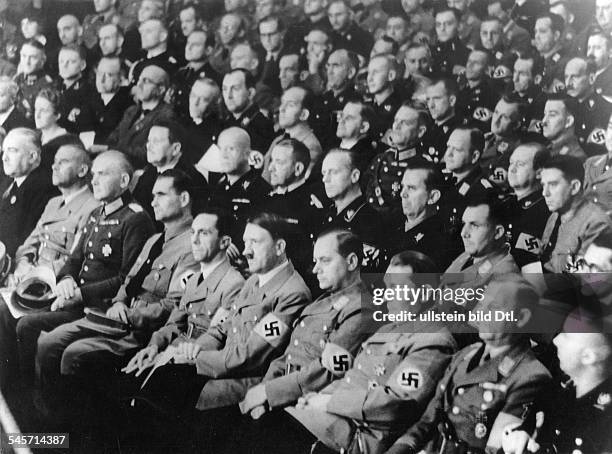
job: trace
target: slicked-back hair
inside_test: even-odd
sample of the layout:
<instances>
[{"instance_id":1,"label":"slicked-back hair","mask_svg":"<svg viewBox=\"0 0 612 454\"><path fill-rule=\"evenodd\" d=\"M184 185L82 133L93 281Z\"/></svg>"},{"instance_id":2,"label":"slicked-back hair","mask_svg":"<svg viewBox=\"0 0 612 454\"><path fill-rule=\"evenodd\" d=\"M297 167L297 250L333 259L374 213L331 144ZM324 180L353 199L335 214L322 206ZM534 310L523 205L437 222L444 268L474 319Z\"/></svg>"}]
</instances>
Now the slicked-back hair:
<instances>
[{"instance_id":1,"label":"slicked-back hair","mask_svg":"<svg viewBox=\"0 0 612 454\"><path fill-rule=\"evenodd\" d=\"M258 24L257 30L259 31L259 29L262 23L272 22L276 22L277 26L277 32L281 33L286 30L285 29L285 25L283 21L278 14L271 14L267 16L266 16L259 21Z\"/></svg>"},{"instance_id":2,"label":"slicked-back hair","mask_svg":"<svg viewBox=\"0 0 612 454\"><path fill-rule=\"evenodd\" d=\"M151 127L159 127L167 129L169 142L170 144L177 143L183 143L184 139L184 132L183 128L181 124L174 120L168 119L160 119L151 123Z\"/></svg>"},{"instance_id":3,"label":"slicked-back hair","mask_svg":"<svg viewBox=\"0 0 612 454\"><path fill-rule=\"evenodd\" d=\"M183 171L179 169L174 168L172 169L168 169L158 175L157 179L164 178L168 178L172 179L172 186L176 193L179 194L186 192L190 195L190 205L193 200L193 181L190 176Z\"/></svg>"},{"instance_id":4,"label":"slicked-back hair","mask_svg":"<svg viewBox=\"0 0 612 454\"><path fill-rule=\"evenodd\" d=\"M352 150L341 148L333 148L328 151L327 156L333 153L338 153L347 156L349 159L350 172L356 169L360 169L361 160L357 152Z\"/></svg>"},{"instance_id":5,"label":"slicked-back hair","mask_svg":"<svg viewBox=\"0 0 612 454\"><path fill-rule=\"evenodd\" d=\"M541 19L548 18L551 22L551 26L552 30L557 32L562 33L565 27L565 22L563 18L559 15L549 11L538 15L536 20Z\"/></svg>"},{"instance_id":6,"label":"slicked-back hair","mask_svg":"<svg viewBox=\"0 0 612 454\"><path fill-rule=\"evenodd\" d=\"M225 78L226 77L235 73L239 73L243 74L245 83L247 89L253 88L254 89L256 85L256 80L252 73L246 69L244 68L236 68L234 69L229 71L225 74Z\"/></svg>"},{"instance_id":7,"label":"slicked-back hair","mask_svg":"<svg viewBox=\"0 0 612 454\"><path fill-rule=\"evenodd\" d=\"M134 173L134 169L128 157L122 152L117 150L112 149L103 152L96 157L97 160L102 156L111 156L115 159L117 167L118 167L121 173L126 173L129 177L130 180L132 180Z\"/></svg>"},{"instance_id":8,"label":"slicked-back hair","mask_svg":"<svg viewBox=\"0 0 612 454\"><path fill-rule=\"evenodd\" d=\"M443 175L438 165L424 158L418 158L409 160L405 170L424 170L426 173L426 177L424 183L428 191L436 189L441 191L444 185L444 180Z\"/></svg>"},{"instance_id":9,"label":"slicked-back hair","mask_svg":"<svg viewBox=\"0 0 612 454\"><path fill-rule=\"evenodd\" d=\"M580 160L575 157L567 155L556 155L543 162L541 168L544 169L556 169L562 172L564 177L568 181L577 180L581 182L584 180L584 168Z\"/></svg>"},{"instance_id":10,"label":"slicked-back hair","mask_svg":"<svg viewBox=\"0 0 612 454\"><path fill-rule=\"evenodd\" d=\"M232 231L233 219L234 219L230 211L226 208L221 206L215 205L210 205L200 210L196 213L194 213L194 218L201 214L206 214L213 215L217 217L216 223L216 227L221 237L225 235L230 236Z\"/></svg>"},{"instance_id":11,"label":"slicked-back hair","mask_svg":"<svg viewBox=\"0 0 612 454\"><path fill-rule=\"evenodd\" d=\"M342 257L347 258L351 254L355 254L358 259L358 263L361 264L363 257L363 244L360 238L354 233L345 229L331 228L333 229L326 230L319 235L317 239L320 239L327 236L334 236L337 241L337 251Z\"/></svg>"},{"instance_id":12,"label":"slicked-back hair","mask_svg":"<svg viewBox=\"0 0 612 454\"><path fill-rule=\"evenodd\" d=\"M26 138L30 145L32 151L35 151L40 157L42 147L41 138L41 134L38 130L25 127L16 127L11 130L6 134L18 134Z\"/></svg>"},{"instance_id":13,"label":"slicked-back hair","mask_svg":"<svg viewBox=\"0 0 612 454\"><path fill-rule=\"evenodd\" d=\"M479 195L472 197L467 200L466 208L470 207L474 208L483 205L488 206L489 210L488 218L493 224L498 225L507 226L508 217L505 208L503 204L494 190L486 190L485 192Z\"/></svg>"},{"instance_id":14,"label":"slicked-back hair","mask_svg":"<svg viewBox=\"0 0 612 454\"><path fill-rule=\"evenodd\" d=\"M60 52L65 51L70 51L74 52L78 55L80 60L85 61L87 57L86 52L84 48L76 44L71 44L67 45L63 45L60 50Z\"/></svg>"},{"instance_id":15,"label":"slicked-back hair","mask_svg":"<svg viewBox=\"0 0 612 454\"><path fill-rule=\"evenodd\" d=\"M578 104L575 98L563 93L552 93L547 96L547 101L558 101L562 102L567 112L576 118L576 116L578 109Z\"/></svg>"},{"instance_id":16,"label":"slicked-back hair","mask_svg":"<svg viewBox=\"0 0 612 454\"><path fill-rule=\"evenodd\" d=\"M483 150L484 152L485 142L484 133L480 129L476 127L472 127L468 125L464 126L463 125L455 128L455 131L460 130L469 132L470 136L470 151L478 151L482 154Z\"/></svg>"},{"instance_id":17,"label":"slicked-back hair","mask_svg":"<svg viewBox=\"0 0 612 454\"><path fill-rule=\"evenodd\" d=\"M418 275L428 274L436 281L432 283L435 287L439 283L438 274L440 271L438 267L431 258L421 252L412 250L407 250L398 253L393 256L390 261L390 266L410 266L412 270L412 276L410 276L411 280Z\"/></svg>"},{"instance_id":18,"label":"slicked-back hair","mask_svg":"<svg viewBox=\"0 0 612 454\"><path fill-rule=\"evenodd\" d=\"M290 149L294 160L303 164L305 171L309 167L311 160L310 154L309 150L304 143L300 141L293 138L287 138L278 142L274 147L282 146Z\"/></svg>"},{"instance_id":19,"label":"slicked-back hair","mask_svg":"<svg viewBox=\"0 0 612 454\"><path fill-rule=\"evenodd\" d=\"M247 224L252 224L260 227L269 232L273 240L285 240L287 243L291 237L291 228L287 220L283 217L277 214L268 212L261 212L247 219Z\"/></svg>"},{"instance_id":20,"label":"slicked-back hair","mask_svg":"<svg viewBox=\"0 0 612 454\"><path fill-rule=\"evenodd\" d=\"M448 96L457 96L459 91L459 87L456 80L451 78L445 77L439 77L441 78L436 78L432 80L431 86L439 84L443 85Z\"/></svg>"}]
</instances>

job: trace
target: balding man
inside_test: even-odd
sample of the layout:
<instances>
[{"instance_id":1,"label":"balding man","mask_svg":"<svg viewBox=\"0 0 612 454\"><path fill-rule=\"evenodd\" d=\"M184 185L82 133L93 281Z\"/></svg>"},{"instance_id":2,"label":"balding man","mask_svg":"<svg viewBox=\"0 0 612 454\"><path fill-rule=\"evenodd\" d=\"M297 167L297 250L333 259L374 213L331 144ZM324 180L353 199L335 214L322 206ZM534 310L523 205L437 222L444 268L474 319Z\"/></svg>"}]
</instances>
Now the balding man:
<instances>
[{"instance_id":1,"label":"balding man","mask_svg":"<svg viewBox=\"0 0 612 454\"><path fill-rule=\"evenodd\" d=\"M211 187L210 204L225 207L233 213L236 222L232 234L233 241L239 241L248 215L265 197L272 189L257 171L251 168L249 164L249 156L251 152L251 142L248 133L243 129L236 127L230 127L220 133L217 143L220 153L220 170L223 174L216 186Z\"/></svg>"},{"instance_id":2,"label":"balding man","mask_svg":"<svg viewBox=\"0 0 612 454\"><path fill-rule=\"evenodd\" d=\"M117 2L113 0L103 0L94 2L95 14L89 14L84 17L82 27L83 31L81 36L86 47L92 51L98 43L98 33L103 26L111 24L116 26L119 25L125 30L130 22L120 14L117 9Z\"/></svg>"},{"instance_id":3,"label":"balding man","mask_svg":"<svg viewBox=\"0 0 612 454\"><path fill-rule=\"evenodd\" d=\"M75 46L80 48L85 57L84 60L88 60L88 50L81 42L83 30L78 18L70 13L59 18L57 22L57 30L60 43L58 47L50 49L47 53L47 67L52 75L57 75L59 70L58 59L61 49L65 46Z\"/></svg>"},{"instance_id":4,"label":"balding man","mask_svg":"<svg viewBox=\"0 0 612 454\"><path fill-rule=\"evenodd\" d=\"M5 176L0 183L0 240L6 245L6 254L13 256L18 248L34 228L49 199L58 193L53 188L46 170L40 167L41 157L41 150L40 137L36 131L26 128L15 128L7 134L2 145L3 150L2 159Z\"/></svg>"},{"instance_id":5,"label":"balding man","mask_svg":"<svg viewBox=\"0 0 612 454\"><path fill-rule=\"evenodd\" d=\"M12 77L6 76L0 76L0 126L7 132L17 127L32 127L33 125L17 107L15 104L17 100L17 96L19 91L19 87Z\"/></svg>"},{"instance_id":6,"label":"balding man","mask_svg":"<svg viewBox=\"0 0 612 454\"><path fill-rule=\"evenodd\" d=\"M50 331L60 325L83 317L84 308L105 311L116 294L147 240L154 232L153 222L140 205L135 203L128 189L134 170L125 154L112 150L103 153L96 158L92 167L92 180L93 196L103 204L93 211L65 263L57 274L56 297L50 311L23 316L16 324L17 341L19 349L19 362L25 385L33 383L33 368L37 339L42 331Z\"/></svg>"},{"instance_id":7,"label":"balding man","mask_svg":"<svg viewBox=\"0 0 612 454\"><path fill-rule=\"evenodd\" d=\"M137 105L131 107L126 110L121 121L117 127L110 135L107 141L108 145L126 153L136 168L143 168L146 164L146 143L150 127L154 121L171 120L175 117L172 108L163 101L165 92L169 85L169 74L157 65L152 64L143 68L135 88Z\"/></svg>"},{"instance_id":8,"label":"balding man","mask_svg":"<svg viewBox=\"0 0 612 454\"><path fill-rule=\"evenodd\" d=\"M40 90L53 86L53 80L44 69L46 59L45 48L37 39L32 39L23 43L20 50L19 67L19 74L16 75L14 80L19 86L19 90L17 98L17 104L24 113L27 118L33 118L35 99Z\"/></svg>"},{"instance_id":9,"label":"balding man","mask_svg":"<svg viewBox=\"0 0 612 454\"><path fill-rule=\"evenodd\" d=\"M612 113L612 105L594 90L593 84L596 72L596 65L588 59L583 57L575 57L568 61L565 67L565 81L566 93L577 101L575 134L580 144L589 157L605 153L605 132L609 118Z\"/></svg>"},{"instance_id":10,"label":"balding man","mask_svg":"<svg viewBox=\"0 0 612 454\"><path fill-rule=\"evenodd\" d=\"M168 52L168 30L162 19L152 18L140 24L139 31L141 38L141 44L142 48L146 53L145 57L135 62L131 69L129 76L130 83L135 84L139 79L141 73L147 65L154 64L162 68L171 76L175 73L178 67L178 63L175 57Z\"/></svg>"},{"instance_id":11,"label":"balding man","mask_svg":"<svg viewBox=\"0 0 612 454\"><path fill-rule=\"evenodd\" d=\"M35 228L15 253L15 281L19 281L33 266L47 266L57 273L66 261L74 244L81 230L87 222L92 211L100 204L94 197L88 185L91 166L91 161L87 153L81 146L70 144L60 147L55 155L53 167L52 182L62 194L49 200Z\"/></svg>"}]
</instances>

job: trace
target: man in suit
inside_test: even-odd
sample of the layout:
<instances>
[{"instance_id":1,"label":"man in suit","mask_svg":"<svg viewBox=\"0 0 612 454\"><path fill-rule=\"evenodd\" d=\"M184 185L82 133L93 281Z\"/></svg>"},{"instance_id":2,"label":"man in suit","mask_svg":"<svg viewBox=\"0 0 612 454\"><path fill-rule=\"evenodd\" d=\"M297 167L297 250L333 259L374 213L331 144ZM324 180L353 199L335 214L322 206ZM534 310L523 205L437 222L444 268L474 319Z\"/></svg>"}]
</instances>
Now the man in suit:
<instances>
[{"instance_id":1,"label":"man in suit","mask_svg":"<svg viewBox=\"0 0 612 454\"><path fill-rule=\"evenodd\" d=\"M287 222L277 215L264 213L250 219L244 231L244 254L247 259L251 276L246 282L232 305L232 316L223 323L211 327L202 335L179 344L173 356L175 364L168 364L157 369L134 401L133 409L149 431L154 430L157 436L147 438L152 443L166 442L184 431L195 406L199 410L209 410L236 405L244 396L249 387L259 382L273 359L282 354L289 341L293 323L311 299L310 291L287 257L285 249L287 244ZM176 424L168 424L168 417L160 418L162 414L177 415ZM177 381L181 383L181 387L176 386Z\"/></svg>"},{"instance_id":2,"label":"man in suit","mask_svg":"<svg viewBox=\"0 0 612 454\"><path fill-rule=\"evenodd\" d=\"M41 336L38 341L37 366L46 401L60 403L60 409L75 408L69 400L62 402L61 396L67 397L61 388L68 389L67 384L73 382L90 390L97 388L94 377L107 376L115 367L125 364L127 357L143 346L154 330L163 325L183 294L188 278L195 273L197 266L192 254L190 245L191 209L191 194L189 178L184 172L170 168L159 175L152 190L153 198L152 204L156 220L164 224L164 232L152 235L146 242L106 312L106 317L119 321L130 327L125 330L116 329L94 322L87 317L63 325Z\"/></svg>"},{"instance_id":3,"label":"man in suit","mask_svg":"<svg viewBox=\"0 0 612 454\"><path fill-rule=\"evenodd\" d=\"M260 40L262 46L266 52L260 79L261 82L272 89L275 95L279 96L282 92L279 77L279 63L281 54L283 50L284 25L280 17L274 15L263 18L258 24L258 28Z\"/></svg>"},{"instance_id":4,"label":"man in suit","mask_svg":"<svg viewBox=\"0 0 612 454\"><path fill-rule=\"evenodd\" d=\"M115 129L109 136L107 140L107 146L117 149L125 153L130 159L135 168L143 168L146 164L146 143L151 125L154 121L165 120L170 120L174 118L173 108L163 101L165 92L169 85L169 74L159 66L152 64L142 69L136 88L136 99L138 104L130 107L125 111L121 120Z\"/></svg>"},{"instance_id":5,"label":"man in suit","mask_svg":"<svg viewBox=\"0 0 612 454\"><path fill-rule=\"evenodd\" d=\"M146 146L148 163L144 169L144 173L140 176L132 193L134 197L153 218L153 209L151 205L153 198L152 189L159 175L169 169L178 169L187 174L190 180L190 192L192 196L192 211L198 214L204 206L208 197L208 183L202 174L190 163L186 159L183 154L183 132L177 123L169 121L155 121L150 128Z\"/></svg>"},{"instance_id":6,"label":"man in suit","mask_svg":"<svg viewBox=\"0 0 612 454\"><path fill-rule=\"evenodd\" d=\"M15 281L21 280L33 266L47 266L57 274L68 257L82 229L87 222L92 211L101 203L95 199L88 185L91 166L91 161L86 151L78 145L69 144L60 147L56 153L52 176L53 185L59 189L61 195L53 198L48 202L36 226L24 242L17 250L15 256L15 269L14 273Z\"/></svg>"},{"instance_id":7,"label":"man in suit","mask_svg":"<svg viewBox=\"0 0 612 454\"><path fill-rule=\"evenodd\" d=\"M40 167L41 153L41 147L39 135L33 130L26 128L17 128L9 132L3 142L3 153L2 158L4 172L6 176L2 181L0 187L2 194L0 201L0 239L5 245L7 254L14 256L17 249L24 241L34 228L40 217L49 199L57 194L57 190L52 186L50 176Z\"/></svg>"},{"instance_id":8,"label":"man in suit","mask_svg":"<svg viewBox=\"0 0 612 454\"><path fill-rule=\"evenodd\" d=\"M32 127L33 125L32 121L28 120L22 112L16 108L15 103L16 104L19 87L10 76L0 76L0 125L7 133L11 130L17 127Z\"/></svg>"}]
</instances>

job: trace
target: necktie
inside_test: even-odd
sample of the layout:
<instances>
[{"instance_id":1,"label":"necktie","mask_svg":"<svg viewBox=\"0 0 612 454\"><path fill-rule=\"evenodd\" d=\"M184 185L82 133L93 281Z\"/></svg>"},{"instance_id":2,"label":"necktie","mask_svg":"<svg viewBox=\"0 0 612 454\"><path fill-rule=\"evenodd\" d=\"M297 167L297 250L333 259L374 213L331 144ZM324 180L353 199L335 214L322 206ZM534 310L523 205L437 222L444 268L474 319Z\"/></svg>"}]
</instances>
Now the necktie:
<instances>
[{"instance_id":1,"label":"necktie","mask_svg":"<svg viewBox=\"0 0 612 454\"><path fill-rule=\"evenodd\" d=\"M461 268L461 272L462 271L469 267L473 265L474 261L474 258L472 257L470 257L463 265Z\"/></svg>"},{"instance_id":2,"label":"necktie","mask_svg":"<svg viewBox=\"0 0 612 454\"><path fill-rule=\"evenodd\" d=\"M140 293L142 284L147 275L150 273L154 261L162 252L164 241L164 235L162 234L151 247L147 259L134 276L126 285L126 292L130 300Z\"/></svg>"},{"instance_id":3,"label":"necktie","mask_svg":"<svg viewBox=\"0 0 612 454\"><path fill-rule=\"evenodd\" d=\"M552 253L556 244L558 237L559 230L561 223L561 216L558 214L553 230L551 234L549 242L544 246L540 259L542 264L547 263L551 259Z\"/></svg>"},{"instance_id":4,"label":"necktie","mask_svg":"<svg viewBox=\"0 0 612 454\"><path fill-rule=\"evenodd\" d=\"M4 193L2 197L4 198L2 199L9 199L9 201L13 200L13 197L16 197L17 193L17 192L19 188L15 182L13 181L10 186ZM15 202L11 202L12 205Z\"/></svg>"}]
</instances>

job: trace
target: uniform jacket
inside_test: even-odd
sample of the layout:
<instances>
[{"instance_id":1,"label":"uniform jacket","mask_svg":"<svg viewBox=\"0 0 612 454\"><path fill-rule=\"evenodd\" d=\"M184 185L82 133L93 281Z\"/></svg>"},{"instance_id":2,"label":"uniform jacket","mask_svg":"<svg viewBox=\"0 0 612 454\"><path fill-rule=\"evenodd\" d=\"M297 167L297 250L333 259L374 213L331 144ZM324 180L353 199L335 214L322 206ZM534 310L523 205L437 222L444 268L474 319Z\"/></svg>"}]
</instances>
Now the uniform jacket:
<instances>
[{"instance_id":1,"label":"uniform jacket","mask_svg":"<svg viewBox=\"0 0 612 454\"><path fill-rule=\"evenodd\" d=\"M188 278L196 272L198 266L193 257L191 249L190 229L192 218L174 229L155 234L148 239L122 285L111 303L121 302L129 306L127 317L133 329L149 333L162 326L166 321L169 315L178 304L185 289ZM148 259L152 246L163 235L163 245L161 254L153 260L150 271L143 280L140 291L131 298L127 291L129 283L137 274Z\"/></svg>"},{"instance_id":2,"label":"uniform jacket","mask_svg":"<svg viewBox=\"0 0 612 454\"><path fill-rule=\"evenodd\" d=\"M197 405L197 409L204 409L237 404L244 396L250 386L260 381L272 360L283 352L289 340L292 324L311 299L311 294L302 278L290 262L260 289L258 283L259 279L256 275L249 278L232 305L233 315L223 323L212 327L197 339L203 350L197 355L196 364L198 374L207 376L213 379L207 382L200 395Z\"/></svg>"},{"instance_id":3,"label":"uniform jacket","mask_svg":"<svg viewBox=\"0 0 612 454\"><path fill-rule=\"evenodd\" d=\"M595 89L596 93L602 96L611 97L612 95L612 65L609 65L605 70L596 77L594 84Z\"/></svg>"},{"instance_id":4,"label":"uniform jacket","mask_svg":"<svg viewBox=\"0 0 612 454\"><path fill-rule=\"evenodd\" d=\"M267 401L271 408L282 407L296 402L299 397L306 393L318 391L333 381L335 377L342 377L351 366L354 356L360 345L367 335L361 328L362 297L367 297L369 292L366 286L360 281L331 294L325 294L306 307L296 322L289 344L283 355L272 362L264 377Z\"/></svg>"},{"instance_id":5,"label":"uniform jacket","mask_svg":"<svg viewBox=\"0 0 612 454\"><path fill-rule=\"evenodd\" d=\"M481 168L490 181L500 188L504 189L508 189L507 176L509 165L509 159L512 153L519 143L519 137L514 137L506 138L498 136L492 133L485 134L485 148L479 162Z\"/></svg>"},{"instance_id":6,"label":"uniform jacket","mask_svg":"<svg viewBox=\"0 0 612 454\"><path fill-rule=\"evenodd\" d=\"M447 42L435 44L431 49L433 60L432 73L442 76L451 76L455 66L465 66L469 55L469 50L457 37Z\"/></svg>"},{"instance_id":7,"label":"uniform jacket","mask_svg":"<svg viewBox=\"0 0 612 454\"><path fill-rule=\"evenodd\" d=\"M573 135L572 135L558 142L551 144L549 148L553 156L560 155L567 155L575 157L579 159L583 162L586 160L587 156L580 144L577 138Z\"/></svg>"},{"instance_id":8,"label":"uniform jacket","mask_svg":"<svg viewBox=\"0 0 612 454\"><path fill-rule=\"evenodd\" d=\"M408 445L416 452L436 435L436 426L445 419L458 439L467 444L469 448L484 450L494 423L500 412L520 418L526 406L532 404L550 380L550 374L536 358L530 349L528 342L521 342L505 354L494 357L480 365L478 364L484 351L484 344L477 344L466 347L455 355L449 367L437 387L435 395L427 407L419 422L413 425L395 444Z\"/></svg>"},{"instance_id":9,"label":"uniform jacket","mask_svg":"<svg viewBox=\"0 0 612 454\"><path fill-rule=\"evenodd\" d=\"M577 99L578 109L576 116L575 134L582 148L584 149L588 156L592 156L606 153L605 142L605 133L612 111L612 104L604 99L601 95L594 92L581 101Z\"/></svg>"},{"instance_id":10,"label":"uniform jacket","mask_svg":"<svg viewBox=\"0 0 612 454\"><path fill-rule=\"evenodd\" d=\"M253 103L237 118L231 114L227 115L223 122L223 129L235 126L245 129L248 133L251 139L251 149L259 151L263 154L269 147L274 136L273 122L261 112L257 104Z\"/></svg>"},{"instance_id":11,"label":"uniform jacket","mask_svg":"<svg viewBox=\"0 0 612 454\"><path fill-rule=\"evenodd\" d=\"M584 165L585 169L584 188L585 197L592 202L600 205L604 211L608 213L612 211L612 167L608 161L608 154L600 156L594 156L588 159Z\"/></svg>"},{"instance_id":12,"label":"uniform jacket","mask_svg":"<svg viewBox=\"0 0 612 454\"><path fill-rule=\"evenodd\" d=\"M134 104L133 98L130 94L128 87L120 87L117 93L113 96L109 102L105 105L99 94L94 94L90 102L90 108L93 112L95 120L95 134L94 143L99 144L105 144L109 136L115 129L119 125L126 110Z\"/></svg>"},{"instance_id":13,"label":"uniform jacket","mask_svg":"<svg viewBox=\"0 0 612 454\"><path fill-rule=\"evenodd\" d=\"M33 128L34 126L33 122L27 118L19 109L15 107L2 124L0 125L7 133L11 130L17 127L24 127Z\"/></svg>"},{"instance_id":14,"label":"uniform jacket","mask_svg":"<svg viewBox=\"0 0 612 454\"><path fill-rule=\"evenodd\" d=\"M547 247L553 247L550 260L542 264L544 270L556 273L561 273L567 269L568 264L572 264L576 257L584 254L591 243L602 231L610 226L610 219L599 206L583 198L579 198L573 204L566 218L560 225L556 243ZM548 246L559 214L555 211L548 219L542 237L542 248Z\"/></svg>"},{"instance_id":15,"label":"uniform jacket","mask_svg":"<svg viewBox=\"0 0 612 454\"><path fill-rule=\"evenodd\" d=\"M88 103L82 101L91 99L97 95L95 87L90 84L85 77L81 77L68 87L61 85L60 93L61 93L59 109L60 117L58 124L64 128L70 133L77 134L84 131L90 131L95 129L95 116Z\"/></svg>"},{"instance_id":16,"label":"uniform jacket","mask_svg":"<svg viewBox=\"0 0 612 454\"><path fill-rule=\"evenodd\" d=\"M90 189L86 188L78 194L65 205L61 196L54 197L48 202L35 228L24 242L17 250L15 255L16 261L26 256L34 263L52 268L57 274L70 254L76 238L78 234L88 221L93 210L99 206L100 202L95 199Z\"/></svg>"},{"instance_id":17,"label":"uniform jacket","mask_svg":"<svg viewBox=\"0 0 612 454\"><path fill-rule=\"evenodd\" d=\"M28 119L33 119L35 98L39 91L45 88L53 88L55 84L51 76L50 76L42 69L40 70L28 75L24 75L23 73L17 74L14 79L19 87L16 104Z\"/></svg>"},{"instance_id":18,"label":"uniform jacket","mask_svg":"<svg viewBox=\"0 0 612 454\"><path fill-rule=\"evenodd\" d=\"M336 380L323 389L320 393L332 395L325 412L289 408L288 412L297 419L329 447L337 451L344 449L351 453L383 453L400 433L419 419L436 390L437 385L456 349L456 345L449 331L443 328L438 332L417 332L407 328L405 323L392 323L381 328L363 343L351 369L341 378Z\"/></svg>"},{"instance_id":19,"label":"uniform jacket","mask_svg":"<svg viewBox=\"0 0 612 454\"><path fill-rule=\"evenodd\" d=\"M369 103L375 112L375 119L374 123L370 128L370 134L377 139L382 139L387 131L392 125L394 117L402 102L402 99L399 93L394 89L383 102L378 103L373 96L366 99L365 101Z\"/></svg>"},{"instance_id":20,"label":"uniform jacket","mask_svg":"<svg viewBox=\"0 0 612 454\"><path fill-rule=\"evenodd\" d=\"M463 119L456 114L451 117L442 123L437 123L428 128L422 139L422 146L433 161L437 163L441 162L447 147L447 141L454 129L463 123Z\"/></svg>"},{"instance_id":21,"label":"uniform jacket","mask_svg":"<svg viewBox=\"0 0 612 454\"><path fill-rule=\"evenodd\" d=\"M0 240L5 244L7 254L14 256L17 249L34 229L49 199L58 193L56 188L52 186L49 176L40 166L30 173L19 187L15 191L13 195L8 192L13 182L12 178L4 177L0 185Z\"/></svg>"},{"instance_id":22,"label":"uniform jacket","mask_svg":"<svg viewBox=\"0 0 612 454\"><path fill-rule=\"evenodd\" d=\"M374 43L374 39L371 34L360 27L355 22L351 22L346 31L340 33L336 32L333 37L334 43L334 49L343 48L361 55L366 58L368 58Z\"/></svg>"},{"instance_id":23,"label":"uniform jacket","mask_svg":"<svg viewBox=\"0 0 612 454\"><path fill-rule=\"evenodd\" d=\"M107 308L106 302L113 298L136 260L145 242L154 232L153 222L140 205L135 203L129 194L125 193L121 197L112 202L95 209L82 230L77 245L58 274L58 281L67 276L72 277L80 287L85 306L102 306L103 310Z\"/></svg>"},{"instance_id":24,"label":"uniform jacket","mask_svg":"<svg viewBox=\"0 0 612 454\"><path fill-rule=\"evenodd\" d=\"M146 144L148 137L149 131L153 123L162 120L171 120L175 117L172 108L167 104L160 102L154 109L149 112L144 113L142 109L138 104L130 107L125 111L121 120L115 129L108 137L107 143L110 147L126 153L136 168L142 168L147 163L146 156Z\"/></svg>"},{"instance_id":25,"label":"uniform jacket","mask_svg":"<svg viewBox=\"0 0 612 454\"><path fill-rule=\"evenodd\" d=\"M206 77L214 80L220 87L222 83L222 79L207 60L202 67L197 70L187 65L178 69L172 80L172 95L174 108L178 116L189 117L189 95L192 87L195 81Z\"/></svg>"},{"instance_id":26,"label":"uniform jacket","mask_svg":"<svg viewBox=\"0 0 612 454\"><path fill-rule=\"evenodd\" d=\"M165 348L177 339L182 339L181 334L190 339L195 339L207 331L213 318L224 322L231 313L231 307L245 282L241 274L231 266L228 259L224 258L206 279L202 279L202 273L196 273L189 278L179 304L171 313L165 325L153 334L149 343L151 345L157 345L160 351Z\"/></svg>"}]
</instances>

